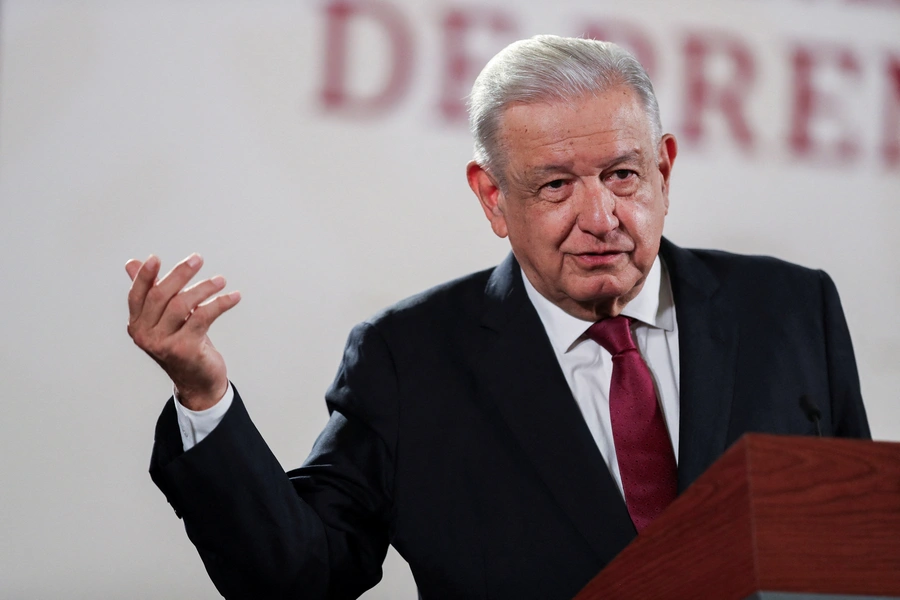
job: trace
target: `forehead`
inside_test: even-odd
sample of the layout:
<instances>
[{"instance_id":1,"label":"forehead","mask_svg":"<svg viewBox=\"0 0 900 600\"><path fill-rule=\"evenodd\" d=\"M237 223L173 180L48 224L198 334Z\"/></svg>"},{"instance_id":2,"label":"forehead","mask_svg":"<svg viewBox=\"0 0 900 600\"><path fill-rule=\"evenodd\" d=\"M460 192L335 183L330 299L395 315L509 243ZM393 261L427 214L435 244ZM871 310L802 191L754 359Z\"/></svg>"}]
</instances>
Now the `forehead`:
<instances>
[{"instance_id":1,"label":"forehead","mask_svg":"<svg viewBox=\"0 0 900 600\"><path fill-rule=\"evenodd\" d=\"M618 86L596 95L589 95L574 101L561 101L513 104L505 109L500 124L500 138L509 167L522 167L561 163L598 163L626 154L653 156L651 127L645 111L637 96L630 88Z\"/></svg>"}]
</instances>

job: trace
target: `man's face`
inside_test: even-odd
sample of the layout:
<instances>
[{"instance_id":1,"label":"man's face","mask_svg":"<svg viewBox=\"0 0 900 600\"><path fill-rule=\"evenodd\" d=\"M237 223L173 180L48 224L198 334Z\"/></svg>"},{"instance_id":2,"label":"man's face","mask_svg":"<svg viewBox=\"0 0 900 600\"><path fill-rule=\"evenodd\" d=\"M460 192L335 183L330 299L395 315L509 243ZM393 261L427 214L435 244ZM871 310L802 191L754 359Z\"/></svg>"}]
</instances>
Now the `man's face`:
<instances>
[{"instance_id":1,"label":"man's face","mask_svg":"<svg viewBox=\"0 0 900 600\"><path fill-rule=\"evenodd\" d=\"M468 167L469 182L479 199L496 235L509 237L513 252L530 281L542 295L576 317L591 320L617 315L639 292L657 254L668 207L668 182L677 149L674 137L668 135L654 146L649 121L637 96L624 85L575 102L516 104L506 109L501 120L499 143L505 158L506 190L500 188L496 178L472 162Z\"/></svg>"}]
</instances>

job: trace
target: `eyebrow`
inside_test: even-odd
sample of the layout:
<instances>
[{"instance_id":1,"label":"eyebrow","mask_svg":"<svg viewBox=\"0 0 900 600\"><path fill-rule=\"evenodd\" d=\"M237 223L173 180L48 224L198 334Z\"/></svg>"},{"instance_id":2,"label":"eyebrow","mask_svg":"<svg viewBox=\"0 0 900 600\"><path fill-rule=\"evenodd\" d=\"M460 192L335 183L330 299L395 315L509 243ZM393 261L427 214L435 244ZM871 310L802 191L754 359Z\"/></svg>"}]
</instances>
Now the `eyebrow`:
<instances>
[{"instance_id":1,"label":"eyebrow","mask_svg":"<svg viewBox=\"0 0 900 600\"><path fill-rule=\"evenodd\" d=\"M530 170L531 175L538 177L551 174L552 173L572 171L574 165L572 161L567 162L555 164L538 166Z\"/></svg>"},{"instance_id":2,"label":"eyebrow","mask_svg":"<svg viewBox=\"0 0 900 600\"><path fill-rule=\"evenodd\" d=\"M555 173L572 171L574 164L571 160L564 162L539 166L530 170L531 176L539 177ZM640 161L643 157L640 149L633 149L614 157L605 164L603 168L606 169L611 166L631 161Z\"/></svg>"},{"instance_id":3,"label":"eyebrow","mask_svg":"<svg viewBox=\"0 0 900 600\"><path fill-rule=\"evenodd\" d=\"M640 161L643 157L642 152L638 149L633 149L615 158L614 160L610 161L609 165L612 165L624 162L633 161L631 160Z\"/></svg>"},{"instance_id":4,"label":"eyebrow","mask_svg":"<svg viewBox=\"0 0 900 600\"><path fill-rule=\"evenodd\" d=\"M612 166L631 161L641 162L644 158L643 153L638 149L633 149L617 156L608 162L604 167L605 170Z\"/></svg>"}]
</instances>

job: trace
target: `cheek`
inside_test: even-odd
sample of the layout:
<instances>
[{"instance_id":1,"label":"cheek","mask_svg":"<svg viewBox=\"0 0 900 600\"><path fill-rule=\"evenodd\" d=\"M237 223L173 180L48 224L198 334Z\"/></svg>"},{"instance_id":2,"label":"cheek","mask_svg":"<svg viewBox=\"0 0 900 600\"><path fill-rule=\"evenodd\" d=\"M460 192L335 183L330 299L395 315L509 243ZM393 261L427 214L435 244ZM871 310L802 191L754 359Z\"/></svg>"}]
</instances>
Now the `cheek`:
<instances>
[{"instance_id":1,"label":"cheek","mask_svg":"<svg viewBox=\"0 0 900 600\"><path fill-rule=\"evenodd\" d=\"M573 229L574 218L565 203L556 205L536 205L523 214L522 229L525 236L535 248L539 245L541 250L550 251L558 249L567 238Z\"/></svg>"},{"instance_id":2,"label":"cheek","mask_svg":"<svg viewBox=\"0 0 900 600\"><path fill-rule=\"evenodd\" d=\"M646 198L628 205L628 209L625 213L624 219L627 231L636 242L647 244L656 245L661 234L667 209L663 198L648 194Z\"/></svg>"},{"instance_id":3,"label":"cheek","mask_svg":"<svg viewBox=\"0 0 900 600\"><path fill-rule=\"evenodd\" d=\"M633 255L633 265L640 271L646 274L655 259L659 249L659 244L662 233L665 214L665 205L658 203L634 205L624 219L620 218L627 232L635 244L635 251Z\"/></svg>"}]
</instances>

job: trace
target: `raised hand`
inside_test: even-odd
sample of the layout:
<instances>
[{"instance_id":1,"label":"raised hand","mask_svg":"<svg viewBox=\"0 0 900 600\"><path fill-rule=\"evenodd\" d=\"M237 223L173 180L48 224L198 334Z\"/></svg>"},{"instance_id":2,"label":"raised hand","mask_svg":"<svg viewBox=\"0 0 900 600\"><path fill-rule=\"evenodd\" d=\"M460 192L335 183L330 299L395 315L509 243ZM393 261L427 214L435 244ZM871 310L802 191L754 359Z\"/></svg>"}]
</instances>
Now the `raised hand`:
<instances>
[{"instance_id":1,"label":"raised hand","mask_svg":"<svg viewBox=\"0 0 900 600\"><path fill-rule=\"evenodd\" d=\"M223 313L235 306L240 301L240 292L234 292L217 296L207 301L225 287L225 279L219 275L184 288L202 267L202 258L197 254L192 254L173 268L165 277L157 281L161 261L153 254L144 262L132 259L124 265L132 283L128 296L129 317L128 332L134 342L162 367L174 383L180 402L191 410L203 410L216 404L227 390L228 382L224 359L212 344L207 334L209 327Z\"/></svg>"}]
</instances>

